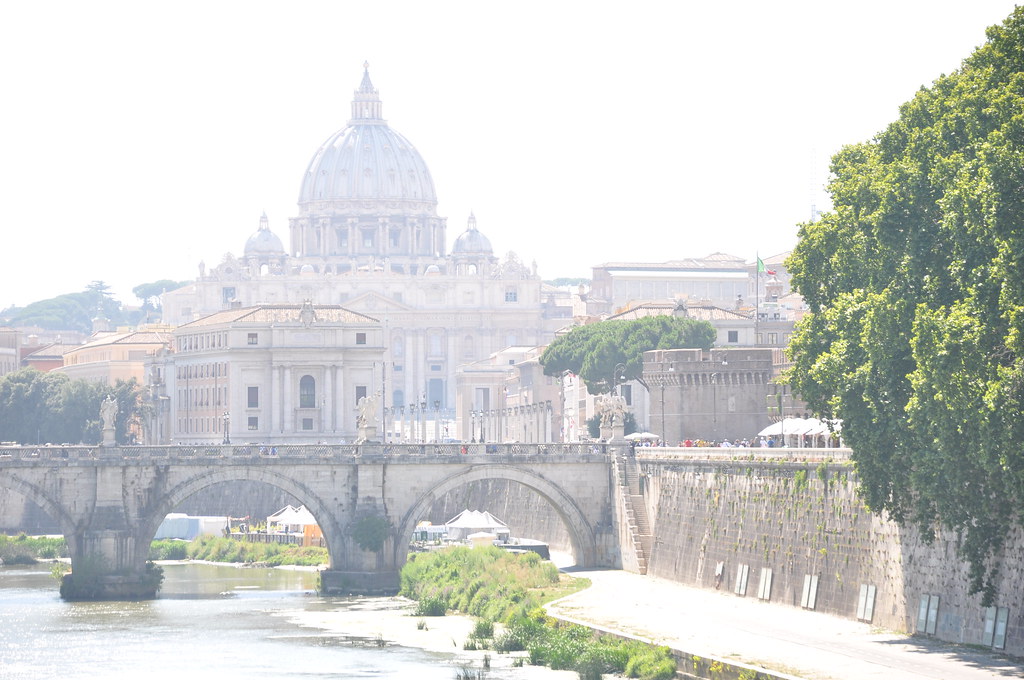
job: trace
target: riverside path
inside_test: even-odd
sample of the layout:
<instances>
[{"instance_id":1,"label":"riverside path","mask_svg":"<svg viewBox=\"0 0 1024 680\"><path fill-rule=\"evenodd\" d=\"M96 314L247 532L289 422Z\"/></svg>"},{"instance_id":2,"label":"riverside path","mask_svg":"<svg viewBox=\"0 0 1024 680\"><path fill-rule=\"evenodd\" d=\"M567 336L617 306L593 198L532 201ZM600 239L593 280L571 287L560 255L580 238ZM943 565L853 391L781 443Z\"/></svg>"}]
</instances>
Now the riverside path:
<instances>
[{"instance_id":1,"label":"riverside path","mask_svg":"<svg viewBox=\"0 0 1024 680\"><path fill-rule=\"evenodd\" d=\"M730 593L691 588L672 581L615 570L572 569L565 570L573 575L591 579L593 586L548 606L549 613L563 619L665 645L682 652L680 670L695 657L772 670L772 677L811 680L983 680L1024 677L1024 664L988 652L935 640L877 630L868 624L819 613L737 597Z\"/></svg>"}]
</instances>

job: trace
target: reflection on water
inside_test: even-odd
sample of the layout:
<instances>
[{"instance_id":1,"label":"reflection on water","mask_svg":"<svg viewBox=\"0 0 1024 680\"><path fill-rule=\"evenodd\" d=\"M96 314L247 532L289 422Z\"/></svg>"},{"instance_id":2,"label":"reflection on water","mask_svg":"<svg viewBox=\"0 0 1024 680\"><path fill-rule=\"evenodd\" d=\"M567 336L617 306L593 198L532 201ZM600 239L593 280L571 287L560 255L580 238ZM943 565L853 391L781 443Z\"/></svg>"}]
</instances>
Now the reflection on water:
<instances>
[{"instance_id":1,"label":"reflection on water","mask_svg":"<svg viewBox=\"0 0 1024 680\"><path fill-rule=\"evenodd\" d=\"M0 568L0 679L65 680L79 678L245 678L250 680L288 678L405 678L451 680L458 668L450 656L395 646L378 647L375 640L299 627L293 622L305 613L333 610L357 603L364 607L367 599L322 598L315 594L316 573L278 569L249 569L203 564L165 565L165 581L159 599L140 602L65 602L60 599L48 565ZM493 673L487 678L504 677Z\"/></svg>"}]
</instances>

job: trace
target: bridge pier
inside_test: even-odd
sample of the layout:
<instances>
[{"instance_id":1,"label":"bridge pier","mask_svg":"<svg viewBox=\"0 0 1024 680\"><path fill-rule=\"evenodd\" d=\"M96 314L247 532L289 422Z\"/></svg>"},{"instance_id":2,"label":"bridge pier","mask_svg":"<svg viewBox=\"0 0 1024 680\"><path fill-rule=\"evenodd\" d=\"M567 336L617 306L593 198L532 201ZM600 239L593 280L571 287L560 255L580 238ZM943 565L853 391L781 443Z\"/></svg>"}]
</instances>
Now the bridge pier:
<instances>
[{"instance_id":1,"label":"bridge pier","mask_svg":"<svg viewBox=\"0 0 1024 680\"><path fill-rule=\"evenodd\" d=\"M392 595L397 594L400 588L399 570L367 571L333 570L326 570L321 572L321 592L325 595Z\"/></svg>"},{"instance_id":2,"label":"bridge pier","mask_svg":"<svg viewBox=\"0 0 1024 680\"><path fill-rule=\"evenodd\" d=\"M162 570L146 561L147 554L139 556L138 549L140 542L137 532L126 529L91 529L76 532L69 542L71 557L71 572L62 577L60 589L61 597L66 600L137 600L154 598L162 581Z\"/></svg>"}]
</instances>

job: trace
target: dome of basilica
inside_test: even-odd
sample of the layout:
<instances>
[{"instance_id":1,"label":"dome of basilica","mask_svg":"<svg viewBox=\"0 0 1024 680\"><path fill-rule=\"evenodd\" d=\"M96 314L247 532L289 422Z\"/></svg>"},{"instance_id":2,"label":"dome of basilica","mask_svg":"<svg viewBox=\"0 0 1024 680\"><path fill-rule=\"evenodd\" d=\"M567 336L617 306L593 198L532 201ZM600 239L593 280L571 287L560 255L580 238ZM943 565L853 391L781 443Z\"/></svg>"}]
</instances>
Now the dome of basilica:
<instances>
[{"instance_id":1,"label":"dome of basilica","mask_svg":"<svg viewBox=\"0 0 1024 680\"><path fill-rule=\"evenodd\" d=\"M455 241L452 248L452 255L478 255L482 254L489 255L493 254L492 247L488 238L478 230L475 216L472 213L469 218L467 230L460 235Z\"/></svg>"},{"instance_id":2,"label":"dome of basilica","mask_svg":"<svg viewBox=\"0 0 1024 680\"><path fill-rule=\"evenodd\" d=\"M436 205L436 195L431 175L422 157L409 141L389 127L382 116L381 102L368 74L368 66L364 65L364 76L352 102L352 117L348 125L328 138L314 155L307 168L301 186L299 200L300 206L314 202L385 200L428 202Z\"/></svg>"},{"instance_id":3,"label":"dome of basilica","mask_svg":"<svg viewBox=\"0 0 1024 680\"><path fill-rule=\"evenodd\" d=\"M248 238L245 245L244 252L245 256L278 256L283 255L285 251L280 238L269 229L268 218L264 212L260 220L260 226L258 230Z\"/></svg>"}]
</instances>

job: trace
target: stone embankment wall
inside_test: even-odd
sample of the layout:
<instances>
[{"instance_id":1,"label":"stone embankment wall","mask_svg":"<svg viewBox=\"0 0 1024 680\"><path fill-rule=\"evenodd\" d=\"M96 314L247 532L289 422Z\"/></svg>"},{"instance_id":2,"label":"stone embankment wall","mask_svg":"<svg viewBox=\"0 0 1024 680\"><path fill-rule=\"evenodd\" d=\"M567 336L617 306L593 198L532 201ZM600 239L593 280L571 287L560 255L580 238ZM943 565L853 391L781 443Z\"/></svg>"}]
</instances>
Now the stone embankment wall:
<instances>
[{"instance_id":1,"label":"stone embankment wall","mask_svg":"<svg viewBox=\"0 0 1024 680\"><path fill-rule=\"evenodd\" d=\"M705 588L714 588L771 602L865 620L878 627L910 633L928 633L947 641L992 646L991 634L985 632L986 611L981 605L981 595L968 595L968 567L957 555L955 536L942 536L928 546L913 528L902 528L868 511L856 494L857 477L849 461L771 462L746 461L739 452L734 460L698 461L667 454L638 452L644 496L655 537L647 574ZM1003 555L995 606L1008 609L1005 652L1024 656L1024 542L1019 531L1010 537ZM925 625L919 628L918 617L923 596L925 600ZM934 622L928 632L927 612L931 604Z\"/></svg>"}]
</instances>

